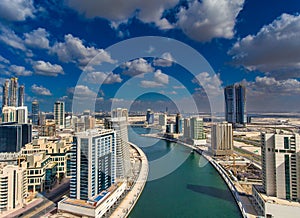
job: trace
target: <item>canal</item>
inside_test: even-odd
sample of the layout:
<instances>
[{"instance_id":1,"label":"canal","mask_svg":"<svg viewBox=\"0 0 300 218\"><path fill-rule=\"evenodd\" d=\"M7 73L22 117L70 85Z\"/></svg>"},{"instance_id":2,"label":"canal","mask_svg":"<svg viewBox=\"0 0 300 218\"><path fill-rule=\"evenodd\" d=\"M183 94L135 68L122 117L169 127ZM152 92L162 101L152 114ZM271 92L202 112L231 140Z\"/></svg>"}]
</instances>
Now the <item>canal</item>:
<instances>
[{"instance_id":1,"label":"canal","mask_svg":"<svg viewBox=\"0 0 300 218\"><path fill-rule=\"evenodd\" d=\"M129 216L131 218L147 218L168 217L172 218L205 217L231 217L229 218L241 217L240 212L229 189L216 170L200 155L191 153L191 150L182 145L172 142L141 136L140 134L150 133L150 129L138 128L129 128L129 140L139 146L145 153L150 163L155 160L158 160L170 153L172 157L164 160L161 167L176 165L178 165L178 168L166 176L147 182L143 192ZM150 164L150 170L149 175L155 175L159 169L152 169ZM179 165L177 160L187 157L183 163ZM153 179L155 176L151 176ZM156 168L159 166L155 165Z\"/></svg>"}]
</instances>

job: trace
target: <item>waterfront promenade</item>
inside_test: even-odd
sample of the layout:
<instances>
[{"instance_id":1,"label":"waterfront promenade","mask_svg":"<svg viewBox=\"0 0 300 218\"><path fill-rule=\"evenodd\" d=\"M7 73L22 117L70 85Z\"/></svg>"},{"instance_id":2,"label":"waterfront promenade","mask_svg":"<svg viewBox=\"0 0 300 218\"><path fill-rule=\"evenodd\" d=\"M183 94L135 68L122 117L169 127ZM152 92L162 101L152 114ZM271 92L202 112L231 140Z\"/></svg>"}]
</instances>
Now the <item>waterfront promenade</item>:
<instances>
[{"instance_id":1,"label":"waterfront promenade","mask_svg":"<svg viewBox=\"0 0 300 218\"><path fill-rule=\"evenodd\" d=\"M143 190L147 180L149 171L149 167L147 158L143 151L137 146L135 144L131 143L129 144L138 152L140 161L141 161L141 166L139 174L131 189L127 194L120 204L111 215L111 217L127 217L138 200Z\"/></svg>"}]
</instances>

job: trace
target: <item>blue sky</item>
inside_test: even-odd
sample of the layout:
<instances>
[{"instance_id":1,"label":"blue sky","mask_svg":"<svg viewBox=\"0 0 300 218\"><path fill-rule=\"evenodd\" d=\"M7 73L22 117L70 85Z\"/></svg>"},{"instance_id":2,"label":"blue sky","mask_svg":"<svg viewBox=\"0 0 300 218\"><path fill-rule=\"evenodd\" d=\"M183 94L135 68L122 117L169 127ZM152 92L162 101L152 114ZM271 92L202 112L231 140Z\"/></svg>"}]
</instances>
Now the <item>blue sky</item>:
<instances>
[{"instance_id":1,"label":"blue sky","mask_svg":"<svg viewBox=\"0 0 300 218\"><path fill-rule=\"evenodd\" d=\"M195 99L199 111L208 111L209 107L207 95L214 96L221 92L220 87L239 82L245 83L247 90L247 108L249 112L262 111L278 112L283 111L292 112L299 111L300 77L300 2L296 0L279 1L263 0L205 0L199 1L157 0L150 1L130 0L126 1L116 0L86 0L44 1L22 0L1 0L0 5L0 83L13 76L18 76L20 84L24 84L26 88L26 103L29 107L33 99L39 100L41 109L45 111L52 111L55 100L64 100L67 105L67 110L71 110L74 88L83 71L87 73L86 84L77 87L77 97L84 98L98 92L96 105L98 110L109 110L113 101L116 106L127 106L133 104L136 109L152 106L154 110L162 110L166 105L179 104L183 105L182 111L189 111L191 98ZM215 74L208 73L204 70L190 73L176 61L175 54L166 51L158 58L143 57L121 63L107 51L109 47L121 41L145 36L158 36L171 38L184 43L199 52L214 70ZM106 72L103 68L106 63L118 66L111 72ZM97 55L99 67L88 63ZM103 83L96 92L91 87L99 82ZM146 93L135 101L135 93ZM148 54L159 49L149 46ZM173 103L166 103L166 99L172 99ZM182 54L189 60L189 54ZM150 92L156 95L145 94Z\"/></svg>"}]
</instances>

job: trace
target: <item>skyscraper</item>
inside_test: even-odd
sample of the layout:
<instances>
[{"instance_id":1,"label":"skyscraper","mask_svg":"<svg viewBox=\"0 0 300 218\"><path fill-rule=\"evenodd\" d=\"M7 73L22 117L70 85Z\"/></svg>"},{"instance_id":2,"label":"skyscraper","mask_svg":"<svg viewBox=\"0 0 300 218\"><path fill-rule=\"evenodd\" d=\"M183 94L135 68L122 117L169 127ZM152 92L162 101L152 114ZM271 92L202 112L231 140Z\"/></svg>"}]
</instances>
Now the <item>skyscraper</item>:
<instances>
[{"instance_id":1,"label":"skyscraper","mask_svg":"<svg viewBox=\"0 0 300 218\"><path fill-rule=\"evenodd\" d=\"M20 106L24 106L25 91L25 89L24 85L21 85L18 90L18 104L19 108Z\"/></svg>"},{"instance_id":2,"label":"skyscraper","mask_svg":"<svg viewBox=\"0 0 300 218\"><path fill-rule=\"evenodd\" d=\"M39 102L37 100L33 100L32 103L32 124L34 125L38 125L39 123Z\"/></svg>"},{"instance_id":3,"label":"skyscraper","mask_svg":"<svg viewBox=\"0 0 300 218\"><path fill-rule=\"evenodd\" d=\"M54 105L54 117L55 123L57 128L61 128L59 129L65 128L65 107L64 102L60 101L56 101Z\"/></svg>"},{"instance_id":4,"label":"skyscraper","mask_svg":"<svg viewBox=\"0 0 300 218\"><path fill-rule=\"evenodd\" d=\"M194 117L190 119L190 127L191 131L190 129L191 138L197 140L205 139L205 134L203 128L203 119L198 117Z\"/></svg>"},{"instance_id":5,"label":"skyscraper","mask_svg":"<svg viewBox=\"0 0 300 218\"><path fill-rule=\"evenodd\" d=\"M190 118L185 118L184 121L184 138L189 139L191 138L191 129Z\"/></svg>"},{"instance_id":6,"label":"skyscraper","mask_svg":"<svg viewBox=\"0 0 300 218\"><path fill-rule=\"evenodd\" d=\"M28 111L27 106L19 106L21 107L16 107L16 119L17 123L21 124L25 124L28 123Z\"/></svg>"},{"instance_id":7,"label":"skyscraper","mask_svg":"<svg viewBox=\"0 0 300 218\"><path fill-rule=\"evenodd\" d=\"M262 146L261 144L262 158L263 185L266 195L288 200L296 201L300 201L300 176L299 172L300 168L300 162L299 158L300 150L300 138L299 134L291 134L269 133L262 133L261 138Z\"/></svg>"},{"instance_id":8,"label":"skyscraper","mask_svg":"<svg viewBox=\"0 0 300 218\"><path fill-rule=\"evenodd\" d=\"M19 152L21 149L21 147L30 142L31 142L32 138L32 128L31 124L27 124L7 123L2 123L4 124L0 124L0 152Z\"/></svg>"},{"instance_id":9,"label":"skyscraper","mask_svg":"<svg viewBox=\"0 0 300 218\"><path fill-rule=\"evenodd\" d=\"M9 106L9 79L8 81L7 79L3 85L3 90L2 103L2 107L7 106Z\"/></svg>"},{"instance_id":10,"label":"skyscraper","mask_svg":"<svg viewBox=\"0 0 300 218\"><path fill-rule=\"evenodd\" d=\"M71 166L70 196L70 198L85 200L87 200L97 195L102 191L108 188L115 183L116 175L116 150L115 137L116 139L115 131L111 130L103 130L99 132L96 130L88 130L88 131L77 133L74 139L74 145L72 149Z\"/></svg>"},{"instance_id":11,"label":"skyscraper","mask_svg":"<svg viewBox=\"0 0 300 218\"><path fill-rule=\"evenodd\" d=\"M180 113L177 113L176 118L176 128L175 133L180 134L178 133L182 133L182 117Z\"/></svg>"},{"instance_id":12,"label":"skyscraper","mask_svg":"<svg viewBox=\"0 0 300 218\"><path fill-rule=\"evenodd\" d=\"M13 106L16 107L17 105L17 99L18 95L17 97L18 85L18 78L14 77L10 79L9 96L9 106Z\"/></svg>"},{"instance_id":13,"label":"skyscraper","mask_svg":"<svg viewBox=\"0 0 300 218\"><path fill-rule=\"evenodd\" d=\"M228 155L233 153L233 137L232 124L230 123L224 122L222 123L218 123L213 125L211 131L211 150L213 155Z\"/></svg>"},{"instance_id":14,"label":"skyscraper","mask_svg":"<svg viewBox=\"0 0 300 218\"><path fill-rule=\"evenodd\" d=\"M230 123L234 124L240 124L245 125L247 121L246 108L246 87L240 84L235 84L237 85L232 85L225 87L224 91L225 99L225 120Z\"/></svg>"},{"instance_id":15,"label":"skyscraper","mask_svg":"<svg viewBox=\"0 0 300 218\"><path fill-rule=\"evenodd\" d=\"M130 177L132 173L131 172L130 154L128 140L128 127L127 129L128 121L128 113L127 109L119 108L112 110L111 125L111 126L116 132L116 161L117 166L116 177L119 179L126 179Z\"/></svg>"}]
</instances>

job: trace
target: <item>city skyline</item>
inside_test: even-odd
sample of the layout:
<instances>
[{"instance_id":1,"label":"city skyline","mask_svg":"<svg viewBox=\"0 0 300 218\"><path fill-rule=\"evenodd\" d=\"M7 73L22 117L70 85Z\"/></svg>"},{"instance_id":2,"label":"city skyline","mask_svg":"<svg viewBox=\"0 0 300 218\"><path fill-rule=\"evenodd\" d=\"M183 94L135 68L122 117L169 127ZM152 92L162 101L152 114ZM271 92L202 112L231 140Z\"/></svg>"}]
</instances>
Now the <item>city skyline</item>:
<instances>
[{"instance_id":1,"label":"city skyline","mask_svg":"<svg viewBox=\"0 0 300 218\"><path fill-rule=\"evenodd\" d=\"M267 1L259 2L236 0L230 4L226 1L215 2L207 0L191 2L171 0L153 2L149 6L144 2L137 4L130 2L122 7L112 10L105 10L114 6L114 1L106 3L88 1L84 5L75 0L60 2L43 2L25 1L3 1L0 5L0 59L1 83L13 76L17 76L20 85L25 85L26 93L25 105L30 105L32 100L37 99L43 111L52 111L54 101L59 100L66 100L66 110L70 111L71 100L77 80L84 66L98 53L102 52L101 63L115 61L103 49L123 40L135 37L153 35L173 38L187 44L197 50L211 65L220 81L209 76L204 72L197 72L197 78L213 88L205 92L213 93L216 86L220 83L223 87L240 82L245 83L248 93L247 111L277 112L284 111L299 111L299 105L296 101L300 91L298 43L300 17L299 13L300 3L296 1L280 2ZM89 78L93 81L108 77L98 94L97 104L100 109L109 110L112 100L131 101L135 99L114 99L115 91L136 73L143 73L144 77L137 78L137 87L145 90L149 89L166 96L174 96L179 101L184 102L186 97L182 91L184 87L206 105L205 95L199 85L189 81L185 83L185 87L180 86L173 81L174 74L187 74L183 68L167 61L151 60L142 57L139 59L127 62L113 72L90 72ZM91 95L89 87L80 87L80 95ZM157 100L157 96L142 101L147 104ZM172 60L172 53L163 55L165 60ZM208 107L204 107L200 110L206 111ZM149 52L155 48L149 47Z\"/></svg>"}]
</instances>

